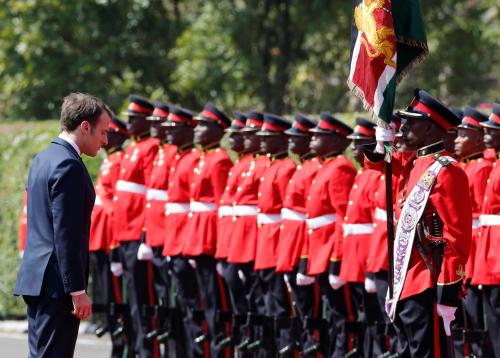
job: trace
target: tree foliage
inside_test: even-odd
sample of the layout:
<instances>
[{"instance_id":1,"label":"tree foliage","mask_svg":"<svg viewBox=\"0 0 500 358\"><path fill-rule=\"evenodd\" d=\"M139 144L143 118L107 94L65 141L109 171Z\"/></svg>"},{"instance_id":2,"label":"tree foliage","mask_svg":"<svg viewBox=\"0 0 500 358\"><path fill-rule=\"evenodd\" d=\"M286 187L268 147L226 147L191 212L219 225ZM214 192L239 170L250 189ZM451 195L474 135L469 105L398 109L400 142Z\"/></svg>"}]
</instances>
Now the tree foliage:
<instances>
[{"instance_id":1,"label":"tree foliage","mask_svg":"<svg viewBox=\"0 0 500 358\"><path fill-rule=\"evenodd\" d=\"M246 109L255 108L282 113L295 111L316 112L325 109L336 111L360 109L359 101L349 94L345 83L348 74L350 30L352 3L347 1L309 0L84 0L4 0L0 5L0 115L4 118L42 118L55 117L62 97L70 91L87 91L102 97L115 109L122 106L127 94L135 92L154 99L161 99L197 110L207 101L213 101L227 109ZM399 87L397 103L400 107L406 104L414 87L423 87L455 106L498 100L500 35L499 11L495 0L423 0L422 4L431 54Z\"/></svg>"}]
</instances>

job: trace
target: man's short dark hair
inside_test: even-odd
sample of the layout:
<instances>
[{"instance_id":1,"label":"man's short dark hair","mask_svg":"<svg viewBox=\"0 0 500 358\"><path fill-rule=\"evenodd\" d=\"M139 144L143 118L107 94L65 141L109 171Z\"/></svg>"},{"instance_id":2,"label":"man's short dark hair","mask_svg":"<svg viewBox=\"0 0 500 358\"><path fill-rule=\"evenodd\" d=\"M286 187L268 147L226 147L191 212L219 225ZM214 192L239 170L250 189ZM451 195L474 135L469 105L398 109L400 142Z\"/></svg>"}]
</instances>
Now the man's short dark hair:
<instances>
[{"instance_id":1,"label":"man's short dark hair","mask_svg":"<svg viewBox=\"0 0 500 358\"><path fill-rule=\"evenodd\" d=\"M64 98L61 110L61 114L60 121L63 131L72 132L84 121L90 122L91 128L94 128L98 119L105 110L111 118L111 111L101 99L86 93L72 93Z\"/></svg>"}]
</instances>

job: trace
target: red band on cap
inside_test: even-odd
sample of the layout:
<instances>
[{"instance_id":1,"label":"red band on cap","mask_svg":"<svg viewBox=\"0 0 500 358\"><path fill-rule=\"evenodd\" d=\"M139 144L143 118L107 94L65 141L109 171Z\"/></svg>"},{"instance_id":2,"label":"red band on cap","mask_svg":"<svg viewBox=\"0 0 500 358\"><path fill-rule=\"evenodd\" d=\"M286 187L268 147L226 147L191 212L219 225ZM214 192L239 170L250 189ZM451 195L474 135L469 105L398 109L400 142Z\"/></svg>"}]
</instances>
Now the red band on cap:
<instances>
[{"instance_id":1,"label":"red band on cap","mask_svg":"<svg viewBox=\"0 0 500 358\"><path fill-rule=\"evenodd\" d=\"M264 130L266 130L278 132L282 132L286 130L286 128L280 126L265 122L262 128Z\"/></svg>"},{"instance_id":2,"label":"red band on cap","mask_svg":"<svg viewBox=\"0 0 500 358\"><path fill-rule=\"evenodd\" d=\"M233 119L232 125L237 126L244 127L245 125L245 123L240 120L235 119L234 121Z\"/></svg>"},{"instance_id":3,"label":"red band on cap","mask_svg":"<svg viewBox=\"0 0 500 358\"><path fill-rule=\"evenodd\" d=\"M323 129L332 130L340 134L345 137L346 136L349 134L347 131L335 125L329 123L329 122L322 120L320 120L318 127Z\"/></svg>"},{"instance_id":4,"label":"red band on cap","mask_svg":"<svg viewBox=\"0 0 500 358\"><path fill-rule=\"evenodd\" d=\"M132 102L131 102L128 107L128 110L140 113L149 114L151 114L151 110L136 103Z\"/></svg>"},{"instance_id":5,"label":"red band on cap","mask_svg":"<svg viewBox=\"0 0 500 358\"><path fill-rule=\"evenodd\" d=\"M375 134L375 130L360 125L356 125L353 131L363 135L370 136L374 136Z\"/></svg>"},{"instance_id":6,"label":"red band on cap","mask_svg":"<svg viewBox=\"0 0 500 358\"><path fill-rule=\"evenodd\" d=\"M493 113L489 116L489 120L493 121L494 122L499 124L500 126L500 116L499 116L494 113Z\"/></svg>"},{"instance_id":7,"label":"red band on cap","mask_svg":"<svg viewBox=\"0 0 500 358\"><path fill-rule=\"evenodd\" d=\"M473 118L474 117L465 116L462 121L463 124L469 124L475 126L480 126L480 122Z\"/></svg>"},{"instance_id":8,"label":"red band on cap","mask_svg":"<svg viewBox=\"0 0 500 358\"><path fill-rule=\"evenodd\" d=\"M154 115L162 117L168 117L169 113L163 109L161 108L155 108L153 112L153 116Z\"/></svg>"},{"instance_id":9,"label":"red band on cap","mask_svg":"<svg viewBox=\"0 0 500 358\"><path fill-rule=\"evenodd\" d=\"M308 130L310 129L298 121L294 121L293 127L294 126L296 129L306 132L310 131Z\"/></svg>"},{"instance_id":10,"label":"red band on cap","mask_svg":"<svg viewBox=\"0 0 500 358\"><path fill-rule=\"evenodd\" d=\"M451 124L441 115L437 112L428 107L424 104L418 100L414 100L412 103L411 107L414 109L419 111L425 113L430 116L432 120L433 120L447 131L451 128Z\"/></svg>"},{"instance_id":11,"label":"red band on cap","mask_svg":"<svg viewBox=\"0 0 500 358\"><path fill-rule=\"evenodd\" d=\"M109 129L115 132L117 132L123 135L128 137L129 135L129 133L123 128L116 125L112 120L109 125Z\"/></svg>"},{"instance_id":12,"label":"red band on cap","mask_svg":"<svg viewBox=\"0 0 500 358\"><path fill-rule=\"evenodd\" d=\"M221 127L226 128L228 127L228 124L221 119L215 114L209 111L205 110L204 109L201 113L201 115L208 118L216 121Z\"/></svg>"},{"instance_id":13,"label":"red band on cap","mask_svg":"<svg viewBox=\"0 0 500 358\"><path fill-rule=\"evenodd\" d=\"M251 127L261 127L263 123L262 121L255 119L248 118L246 122L246 126Z\"/></svg>"},{"instance_id":14,"label":"red band on cap","mask_svg":"<svg viewBox=\"0 0 500 358\"><path fill-rule=\"evenodd\" d=\"M181 123L191 123L192 121L191 119L177 115L177 114L172 113L168 116L168 120L171 121Z\"/></svg>"}]
</instances>

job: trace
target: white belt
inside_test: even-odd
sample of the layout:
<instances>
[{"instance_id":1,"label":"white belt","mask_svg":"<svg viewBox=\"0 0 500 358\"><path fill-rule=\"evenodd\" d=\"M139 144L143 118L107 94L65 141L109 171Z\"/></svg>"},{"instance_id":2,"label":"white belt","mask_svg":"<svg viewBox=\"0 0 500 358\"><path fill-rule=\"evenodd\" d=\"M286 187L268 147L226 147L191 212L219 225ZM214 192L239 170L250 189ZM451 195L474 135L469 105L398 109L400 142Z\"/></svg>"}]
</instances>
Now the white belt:
<instances>
[{"instance_id":1,"label":"white belt","mask_svg":"<svg viewBox=\"0 0 500 358\"><path fill-rule=\"evenodd\" d=\"M374 218L377 220L383 221L387 221L387 211L378 207L376 207L374 215Z\"/></svg>"},{"instance_id":2,"label":"white belt","mask_svg":"<svg viewBox=\"0 0 500 358\"><path fill-rule=\"evenodd\" d=\"M472 229L477 229L481 226L480 221L480 219L473 219L472 222Z\"/></svg>"},{"instance_id":3,"label":"white belt","mask_svg":"<svg viewBox=\"0 0 500 358\"><path fill-rule=\"evenodd\" d=\"M257 216L258 214L258 209L256 205L237 205L233 206L232 211L234 216Z\"/></svg>"},{"instance_id":4,"label":"white belt","mask_svg":"<svg viewBox=\"0 0 500 358\"><path fill-rule=\"evenodd\" d=\"M310 229L314 230L325 226L336 222L336 214L326 214L316 217L307 219L307 224L309 228Z\"/></svg>"},{"instance_id":5,"label":"white belt","mask_svg":"<svg viewBox=\"0 0 500 358\"><path fill-rule=\"evenodd\" d=\"M281 215L282 219L294 221L304 221L306 220L306 216L304 213L286 208L283 208L281 212Z\"/></svg>"},{"instance_id":6,"label":"white belt","mask_svg":"<svg viewBox=\"0 0 500 358\"><path fill-rule=\"evenodd\" d=\"M190 204L190 211L193 212L209 212L214 211L216 210L216 206L215 203L208 203L204 202L192 201Z\"/></svg>"},{"instance_id":7,"label":"white belt","mask_svg":"<svg viewBox=\"0 0 500 358\"><path fill-rule=\"evenodd\" d=\"M231 206L220 206L218 210L218 216L221 217L229 216L233 216L233 207Z\"/></svg>"},{"instance_id":8,"label":"white belt","mask_svg":"<svg viewBox=\"0 0 500 358\"><path fill-rule=\"evenodd\" d=\"M149 200L167 201L168 199L168 195L166 190L152 189L147 189L146 195L146 199Z\"/></svg>"},{"instance_id":9,"label":"white belt","mask_svg":"<svg viewBox=\"0 0 500 358\"><path fill-rule=\"evenodd\" d=\"M282 219L280 214L265 214L259 213L257 216L257 223L261 225L268 224L281 223Z\"/></svg>"},{"instance_id":10,"label":"white belt","mask_svg":"<svg viewBox=\"0 0 500 358\"><path fill-rule=\"evenodd\" d=\"M500 215L480 215L479 219L480 225L481 226L499 226L500 224Z\"/></svg>"},{"instance_id":11,"label":"white belt","mask_svg":"<svg viewBox=\"0 0 500 358\"><path fill-rule=\"evenodd\" d=\"M371 234L374 230L374 225L371 223L366 223L364 224L344 224L343 227L344 236L352 235Z\"/></svg>"},{"instance_id":12,"label":"white belt","mask_svg":"<svg viewBox=\"0 0 500 358\"><path fill-rule=\"evenodd\" d=\"M190 203L166 203L166 213L168 214L187 213L190 211Z\"/></svg>"},{"instance_id":13,"label":"white belt","mask_svg":"<svg viewBox=\"0 0 500 358\"><path fill-rule=\"evenodd\" d=\"M122 180L118 180L116 184L116 190L119 191L134 193L139 194L145 194L147 190L146 186L144 185Z\"/></svg>"},{"instance_id":14,"label":"white belt","mask_svg":"<svg viewBox=\"0 0 500 358\"><path fill-rule=\"evenodd\" d=\"M93 205L98 206L102 206L103 204L102 200L99 195L96 195L95 200L95 204Z\"/></svg>"}]
</instances>

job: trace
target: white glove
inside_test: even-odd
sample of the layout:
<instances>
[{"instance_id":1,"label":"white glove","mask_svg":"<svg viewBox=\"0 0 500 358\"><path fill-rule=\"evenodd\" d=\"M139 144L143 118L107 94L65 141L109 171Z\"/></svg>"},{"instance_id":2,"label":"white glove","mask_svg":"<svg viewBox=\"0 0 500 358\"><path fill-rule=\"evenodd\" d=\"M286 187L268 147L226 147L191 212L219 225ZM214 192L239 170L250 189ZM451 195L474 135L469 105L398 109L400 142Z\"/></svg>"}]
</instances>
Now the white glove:
<instances>
[{"instance_id":1,"label":"white glove","mask_svg":"<svg viewBox=\"0 0 500 358\"><path fill-rule=\"evenodd\" d=\"M302 274L303 273L297 273L296 278L296 282L298 286L307 286L313 284L315 281L315 277Z\"/></svg>"},{"instance_id":2,"label":"white glove","mask_svg":"<svg viewBox=\"0 0 500 358\"><path fill-rule=\"evenodd\" d=\"M375 152L379 153L380 154L385 154L384 146L384 142L393 142L395 138L395 132L393 127L388 128L388 129L378 126L376 128L376 133L375 133L377 145L376 144Z\"/></svg>"},{"instance_id":3,"label":"white glove","mask_svg":"<svg viewBox=\"0 0 500 358\"><path fill-rule=\"evenodd\" d=\"M223 276L223 272L224 268L222 263L221 262L217 262L216 265L216 269L217 273L221 276Z\"/></svg>"},{"instance_id":4,"label":"white glove","mask_svg":"<svg viewBox=\"0 0 500 358\"><path fill-rule=\"evenodd\" d=\"M346 282L338 276L337 275L329 274L328 278L330 285L332 288L332 289L336 290L343 286Z\"/></svg>"},{"instance_id":5,"label":"white glove","mask_svg":"<svg viewBox=\"0 0 500 358\"><path fill-rule=\"evenodd\" d=\"M238 270L238 275L240 279L243 283L246 283L246 277L243 271L242 270Z\"/></svg>"},{"instance_id":6,"label":"white glove","mask_svg":"<svg viewBox=\"0 0 500 358\"><path fill-rule=\"evenodd\" d=\"M19 251L19 258L22 259L24 254L24 250L20 250L22 251Z\"/></svg>"},{"instance_id":7,"label":"white glove","mask_svg":"<svg viewBox=\"0 0 500 358\"><path fill-rule=\"evenodd\" d=\"M437 312L440 317L442 317L444 326L445 332L447 336L451 336L451 330L450 326L451 322L455 319L455 313L457 309L457 307L448 306L439 304L437 304Z\"/></svg>"},{"instance_id":8,"label":"white glove","mask_svg":"<svg viewBox=\"0 0 500 358\"><path fill-rule=\"evenodd\" d=\"M366 292L369 293L376 293L376 285L374 280L370 278L366 277L368 278L365 278L365 282L364 283Z\"/></svg>"},{"instance_id":9,"label":"white glove","mask_svg":"<svg viewBox=\"0 0 500 358\"><path fill-rule=\"evenodd\" d=\"M119 277L123 274L123 266L121 262L111 262L110 266L110 270L114 276Z\"/></svg>"},{"instance_id":10,"label":"white glove","mask_svg":"<svg viewBox=\"0 0 500 358\"><path fill-rule=\"evenodd\" d=\"M168 264L171 260L171 256L166 256L166 260Z\"/></svg>"},{"instance_id":11,"label":"white glove","mask_svg":"<svg viewBox=\"0 0 500 358\"><path fill-rule=\"evenodd\" d=\"M138 250L137 255L137 259L143 261L151 260L153 257L153 252L150 246L146 245L145 243L141 243Z\"/></svg>"},{"instance_id":12,"label":"white glove","mask_svg":"<svg viewBox=\"0 0 500 358\"><path fill-rule=\"evenodd\" d=\"M197 267L196 260L192 259L189 259L188 262L193 269L196 269Z\"/></svg>"}]
</instances>

